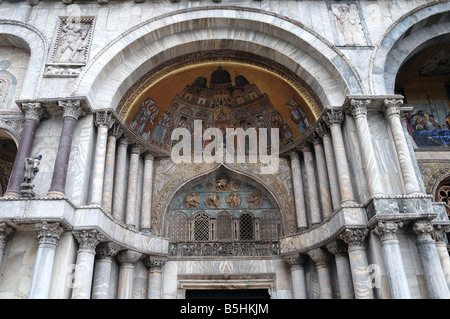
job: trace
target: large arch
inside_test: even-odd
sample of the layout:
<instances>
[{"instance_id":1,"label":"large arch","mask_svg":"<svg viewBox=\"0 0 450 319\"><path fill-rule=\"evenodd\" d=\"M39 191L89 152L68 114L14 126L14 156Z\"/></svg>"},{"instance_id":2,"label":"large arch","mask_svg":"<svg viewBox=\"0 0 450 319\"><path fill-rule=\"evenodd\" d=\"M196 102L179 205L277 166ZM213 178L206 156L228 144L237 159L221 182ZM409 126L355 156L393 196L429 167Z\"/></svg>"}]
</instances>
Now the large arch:
<instances>
[{"instance_id":1,"label":"large arch","mask_svg":"<svg viewBox=\"0 0 450 319\"><path fill-rule=\"evenodd\" d=\"M300 76L318 95L324 105L340 105L348 94L364 94L358 74L340 51L324 38L300 24L282 18L270 13L259 10L223 8L208 8L183 10L174 14L161 16L143 23L127 31L119 38L112 41L90 61L80 76L72 93L73 96L87 96L95 109L116 108L123 94L147 72L159 64L180 55L206 50L229 49L255 53L280 63ZM241 11L246 11L246 19L240 18ZM314 74L309 71L314 70Z\"/></svg>"},{"instance_id":2,"label":"large arch","mask_svg":"<svg viewBox=\"0 0 450 319\"><path fill-rule=\"evenodd\" d=\"M397 74L401 66L406 60L417 52L440 41L450 34L450 24L447 17L450 11L450 2L440 2L438 3L426 4L409 13L401 18L390 28L386 32L381 41L376 47L371 57L369 74L370 78L370 88L371 94L383 95L386 94L394 94L395 80Z\"/></svg>"}]
</instances>

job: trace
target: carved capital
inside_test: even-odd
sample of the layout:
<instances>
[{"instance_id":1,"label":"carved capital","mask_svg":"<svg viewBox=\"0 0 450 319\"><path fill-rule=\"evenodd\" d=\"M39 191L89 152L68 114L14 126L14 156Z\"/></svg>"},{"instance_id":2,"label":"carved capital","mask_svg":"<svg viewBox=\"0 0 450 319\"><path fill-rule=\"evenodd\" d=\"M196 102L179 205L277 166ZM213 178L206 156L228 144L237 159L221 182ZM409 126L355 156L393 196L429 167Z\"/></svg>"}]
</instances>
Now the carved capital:
<instances>
[{"instance_id":1,"label":"carved capital","mask_svg":"<svg viewBox=\"0 0 450 319\"><path fill-rule=\"evenodd\" d=\"M325 264L329 261L330 257L326 250L325 250L321 248L317 248L307 252L307 253L314 263L319 266Z\"/></svg>"},{"instance_id":2,"label":"carved capital","mask_svg":"<svg viewBox=\"0 0 450 319\"><path fill-rule=\"evenodd\" d=\"M436 243L443 243L445 244L446 233L450 232L450 225L433 225L434 229L432 234L432 238L434 239Z\"/></svg>"},{"instance_id":3,"label":"carved capital","mask_svg":"<svg viewBox=\"0 0 450 319\"><path fill-rule=\"evenodd\" d=\"M63 118L68 117L74 118L76 121L81 116L83 116L87 113L82 109L81 105L80 100L67 100L65 101L58 101L58 105L63 109Z\"/></svg>"},{"instance_id":4,"label":"carved capital","mask_svg":"<svg viewBox=\"0 0 450 319\"><path fill-rule=\"evenodd\" d=\"M41 105L41 103L37 102L34 102L30 103L23 103L21 108L24 113L25 117L25 120L35 121L35 122L39 123L42 118L46 116L46 114L45 110Z\"/></svg>"},{"instance_id":5,"label":"carved capital","mask_svg":"<svg viewBox=\"0 0 450 319\"><path fill-rule=\"evenodd\" d=\"M289 153L289 154L291 161L295 160L299 160L299 155L297 151L294 150Z\"/></svg>"},{"instance_id":6,"label":"carved capital","mask_svg":"<svg viewBox=\"0 0 450 319\"><path fill-rule=\"evenodd\" d=\"M431 223L428 221L424 220L420 220L413 223L412 231L416 234L416 244L419 244L426 241L433 241L432 235L433 231L433 227Z\"/></svg>"},{"instance_id":7,"label":"carved capital","mask_svg":"<svg viewBox=\"0 0 450 319\"><path fill-rule=\"evenodd\" d=\"M142 253L136 251L130 250L122 250L124 251L120 251L116 256L117 261L118 260L120 264L134 264L141 258L142 254Z\"/></svg>"},{"instance_id":8,"label":"carved capital","mask_svg":"<svg viewBox=\"0 0 450 319\"><path fill-rule=\"evenodd\" d=\"M330 108L328 112L327 110L326 117L325 115L324 120L327 126L330 127L333 125L341 125L343 121L344 112L340 109Z\"/></svg>"},{"instance_id":9,"label":"carved capital","mask_svg":"<svg viewBox=\"0 0 450 319\"><path fill-rule=\"evenodd\" d=\"M118 146L121 147L128 147L129 142L128 138L124 135L119 139L118 144Z\"/></svg>"},{"instance_id":10,"label":"carved capital","mask_svg":"<svg viewBox=\"0 0 450 319\"><path fill-rule=\"evenodd\" d=\"M348 249L347 245L344 241L340 240L336 240L332 242L327 244L326 246L328 251L332 254L337 256L341 256L346 254Z\"/></svg>"},{"instance_id":11,"label":"carved capital","mask_svg":"<svg viewBox=\"0 0 450 319\"><path fill-rule=\"evenodd\" d=\"M402 222L386 221L379 221L377 225L374 229L374 231L380 238L381 242L383 242L391 240L397 240L397 232L398 228L404 227Z\"/></svg>"},{"instance_id":12,"label":"carved capital","mask_svg":"<svg viewBox=\"0 0 450 319\"><path fill-rule=\"evenodd\" d=\"M283 258L288 265L292 268L290 269L299 267L299 266L304 264L306 260L306 258L305 256L298 253L291 253L289 254L283 255Z\"/></svg>"},{"instance_id":13,"label":"carved capital","mask_svg":"<svg viewBox=\"0 0 450 319\"><path fill-rule=\"evenodd\" d=\"M400 99L386 99L384 100L383 111L385 112L385 116L388 118L393 115L400 116L401 112L401 108L403 104L403 101Z\"/></svg>"},{"instance_id":14,"label":"carved capital","mask_svg":"<svg viewBox=\"0 0 450 319\"><path fill-rule=\"evenodd\" d=\"M104 112L100 112L96 113L95 118L95 125L98 126L105 126L109 128L107 129L111 129L111 128L115 122L115 120L109 112L105 111Z\"/></svg>"},{"instance_id":15,"label":"carved capital","mask_svg":"<svg viewBox=\"0 0 450 319\"><path fill-rule=\"evenodd\" d=\"M110 259L116 255L119 251L120 250L120 246L112 242L99 243L96 249L96 257L99 259Z\"/></svg>"},{"instance_id":16,"label":"carved capital","mask_svg":"<svg viewBox=\"0 0 450 319\"><path fill-rule=\"evenodd\" d=\"M165 264L167 260L167 258L166 256L162 256L150 255L146 257L145 257L143 261L145 265L149 270L151 272L158 272L162 271L162 268Z\"/></svg>"},{"instance_id":17,"label":"carved capital","mask_svg":"<svg viewBox=\"0 0 450 319\"><path fill-rule=\"evenodd\" d=\"M0 247L3 248L5 247L7 239L13 233L15 229L9 225L4 222L0 223Z\"/></svg>"},{"instance_id":18,"label":"carved capital","mask_svg":"<svg viewBox=\"0 0 450 319\"><path fill-rule=\"evenodd\" d=\"M145 161L154 161L154 157L155 157L153 153L149 152L146 152L144 158Z\"/></svg>"},{"instance_id":19,"label":"carved capital","mask_svg":"<svg viewBox=\"0 0 450 319\"><path fill-rule=\"evenodd\" d=\"M340 236L343 241L349 246L356 246L363 247L364 245L364 241L369 231L366 227L365 229L345 229L341 236Z\"/></svg>"},{"instance_id":20,"label":"carved capital","mask_svg":"<svg viewBox=\"0 0 450 319\"><path fill-rule=\"evenodd\" d=\"M85 250L94 253L97 246L104 236L99 232L96 230L83 230L81 231L77 231L73 232L74 237L76 238L79 243L79 250Z\"/></svg>"},{"instance_id":21,"label":"carved capital","mask_svg":"<svg viewBox=\"0 0 450 319\"><path fill-rule=\"evenodd\" d=\"M326 123L319 123L315 130L316 134L318 134L319 137L323 139L325 136L329 135L328 127L327 127Z\"/></svg>"},{"instance_id":22,"label":"carved capital","mask_svg":"<svg viewBox=\"0 0 450 319\"><path fill-rule=\"evenodd\" d=\"M122 136L123 132L123 130L121 126L117 123L116 123L114 124L113 124L109 131L109 135L113 136L117 139L116 140L120 138Z\"/></svg>"},{"instance_id":23,"label":"carved capital","mask_svg":"<svg viewBox=\"0 0 450 319\"><path fill-rule=\"evenodd\" d=\"M299 145L299 150L303 153L312 153L312 151L309 143L301 143L303 144Z\"/></svg>"},{"instance_id":24,"label":"carved capital","mask_svg":"<svg viewBox=\"0 0 450 319\"><path fill-rule=\"evenodd\" d=\"M131 154L135 154L139 155L140 154L142 149L140 145L136 143L135 145L134 143L131 147Z\"/></svg>"},{"instance_id":25,"label":"carved capital","mask_svg":"<svg viewBox=\"0 0 450 319\"><path fill-rule=\"evenodd\" d=\"M60 238L64 232L64 230L60 225L59 223L52 223L50 224L46 222L43 222L36 225L36 228L38 240L38 245L44 244L48 244L56 246L58 245Z\"/></svg>"},{"instance_id":26,"label":"carved capital","mask_svg":"<svg viewBox=\"0 0 450 319\"><path fill-rule=\"evenodd\" d=\"M310 135L309 140L310 143L314 146L318 145L319 144L323 144L322 138L315 132L314 133Z\"/></svg>"},{"instance_id":27,"label":"carved capital","mask_svg":"<svg viewBox=\"0 0 450 319\"><path fill-rule=\"evenodd\" d=\"M367 107L371 102L371 100L360 100L352 99L350 102L350 111L353 117L356 118L362 116L367 116Z\"/></svg>"}]
</instances>

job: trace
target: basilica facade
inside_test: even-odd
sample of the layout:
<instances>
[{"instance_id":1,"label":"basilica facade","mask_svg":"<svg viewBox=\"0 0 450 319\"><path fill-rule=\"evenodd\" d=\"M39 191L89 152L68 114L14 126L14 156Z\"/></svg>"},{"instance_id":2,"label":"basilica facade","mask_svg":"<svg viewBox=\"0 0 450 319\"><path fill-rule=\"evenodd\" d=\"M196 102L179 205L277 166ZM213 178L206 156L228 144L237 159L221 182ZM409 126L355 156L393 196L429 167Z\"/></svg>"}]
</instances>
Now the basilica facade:
<instances>
[{"instance_id":1,"label":"basilica facade","mask_svg":"<svg viewBox=\"0 0 450 319\"><path fill-rule=\"evenodd\" d=\"M178 299L203 298L338 299L450 299L450 263L447 234L450 228L450 1L437 0L200 0L2 0L0 10L0 299ZM260 132L256 139L240 132Z\"/></svg>"}]
</instances>

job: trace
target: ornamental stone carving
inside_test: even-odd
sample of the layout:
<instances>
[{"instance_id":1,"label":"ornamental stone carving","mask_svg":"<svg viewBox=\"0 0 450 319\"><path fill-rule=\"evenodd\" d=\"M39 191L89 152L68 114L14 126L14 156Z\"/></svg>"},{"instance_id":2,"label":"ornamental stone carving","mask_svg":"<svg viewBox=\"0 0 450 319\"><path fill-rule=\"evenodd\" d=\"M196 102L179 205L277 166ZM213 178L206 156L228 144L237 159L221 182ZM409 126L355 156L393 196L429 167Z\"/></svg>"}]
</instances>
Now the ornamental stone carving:
<instances>
[{"instance_id":1,"label":"ornamental stone carving","mask_svg":"<svg viewBox=\"0 0 450 319\"><path fill-rule=\"evenodd\" d=\"M210 208L217 208L221 203L221 199L219 195L217 194L208 194L205 199L205 204Z\"/></svg>"},{"instance_id":2,"label":"ornamental stone carving","mask_svg":"<svg viewBox=\"0 0 450 319\"><path fill-rule=\"evenodd\" d=\"M82 109L81 105L80 100L67 100L65 101L58 101L58 105L63 109L63 118L68 117L74 118L76 121L81 116L83 116L87 113Z\"/></svg>"},{"instance_id":3,"label":"ornamental stone carving","mask_svg":"<svg viewBox=\"0 0 450 319\"><path fill-rule=\"evenodd\" d=\"M364 245L364 241L369 232L370 231L366 228L364 229L345 229L341 236L340 236L342 240L350 246L362 246Z\"/></svg>"},{"instance_id":4,"label":"ornamental stone carving","mask_svg":"<svg viewBox=\"0 0 450 319\"><path fill-rule=\"evenodd\" d=\"M77 231L73 232L74 237L76 238L79 243L79 250L86 250L91 252L94 253L96 248L99 243L104 237L101 233L96 230L83 230L81 231Z\"/></svg>"},{"instance_id":5,"label":"ornamental stone carving","mask_svg":"<svg viewBox=\"0 0 450 319\"><path fill-rule=\"evenodd\" d=\"M37 102L32 102L28 103L23 103L21 107L21 108L25 115L25 120L29 120L33 121L38 122L46 115L45 109L41 106L41 103Z\"/></svg>"},{"instance_id":6,"label":"ornamental stone carving","mask_svg":"<svg viewBox=\"0 0 450 319\"><path fill-rule=\"evenodd\" d=\"M393 115L397 115L400 116L401 112L401 108L403 104L403 100L399 99L385 99L384 102L383 109L385 113L386 118L388 118Z\"/></svg>"},{"instance_id":7,"label":"ornamental stone carving","mask_svg":"<svg viewBox=\"0 0 450 319\"><path fill-rule=\"evenodd\" d=\"M192 193L188 193L184 198L184 201L183 201L186 208L191 208L189 209L197 208L200 203L200 196L197 194L190 192Z\"/></svg>"},{"instance_id":8,"label":"ornamental stone carving","mask_svg":"<svg viewBox=\"0 0 450 319\"><path fill-rule=\"evenodd\" d=\"M99 243L96 249L96 257L99 259L110 259L116 255L119 251L120 250L120 246L112 242Z\"/></svg>"},{"instance_id":9,"label":"ornamental stone carving","mask_svg":"<svg viewBox=\"0 0 450 319\"><path fill-rule=\"evenodd\" d=\"M142 253L136 251L130 250L122 250L116 255L116 259L123 265L124 264L135 264L141 258L142 254Z\"/></svg>"},{"instance_id":10,"label":"ornamental stone carving","mask_svg":"<svg viewBox=\"0 0 450 319\"><path fill-rule=\"evenodd\" d=\"M42 154L34 157L26 157L24 161L24 170L25 170L23 183L21 183L21 187L20 194L21 197L29 198L33 198L37 195L34 189L35 185L33 183L34 178L39 171L38 167L42 158Z\"/></svg>"},{"instance_id":11,"label":"ornamental stone carving","mask_svg":"<svg viewBox=\"0 0 450 319\"><path fill-rule=\"evenodd\" d=\"M256 191L252 191L254 192L249 193L246 198L247 203L250 207L255 209L259 208L262 204L263 202L263 198L260 192Z\"/></svg>"},{"instance_id":12,"label":"ornamental stone carving","mask_svg":"<svg viewBox=\"0 0 450 319\"><path fill-rule=\"evenodd\" d=\"M167 260L167 257L165 256L159 256L152 255L148 256L143 259L144 265L148 268L150 272L161 272L162 270L162 268L165 264Z\"/></svg>"},{"instance_id":13,"label":"ornamental stone carving","mask_svg":"<svg viewBox=\"0 0 450 319\"><path fill-rule=\"evenodd\" d=\"M429 221L421 220L420 221L416 221L413 225L412 230L416 235L416 242L419 243L425 241L433 241L432 235L433 231L433 227L431 223Z\"/></svg>"},{"instance_id":14,"label":"ornamental stone carving","mask_svg":"<svg viewBox=\"0 0 450 319\"><path fill-rule=\"evenodd\" d=\"M338 256L345 256L347 253L348 248L346 243L344 241L340 240L336 240L332 242L331 242L326 245L327 250L332 254Z\"/></svg>"},{"instance_id":15,"label":"ornamental stone carving","mask_svg":"<svg viewBox=\"0 0 450 319\"><path fill-rule=\"evenodd\" d=\"M216 241L212 242L189 242L169 243L169 252L170 256L267 256L278 255L280 252L279 241L247 241L243 242L231 241Z\"/></svg>"},{"instance_id":16,"label":"ornamental stone carving","mask_svg":"<svg viewBox=\"0 0 450 319\"><path fill-rule=\"evenodd\" d=\"M232 208L236 208L240 206L242 202L242 198L238 193L234 192L232 192L226 196L225 200L228 206L229 206Z\"/></svg>"},{"instance_id":17,"label":"ornamental stone carving","mask_svg":"<svg viewBox=\"0 0 450 319\"><path fill-rule=\"evenodd\" d=\"M15 229L9 225L4 222L3 222L1 223L0 224L0 247L5 247L8 237L13 233Z\"/></svg>"},{"instance_id":18,"label":"ornamental stone carving","mask_svg":"<svg viewBox=\"0 0 450 319\"><path fill-rule=\"evenodd\" d=\"M377 225L374 229L374 231L380 238L381 242L387 241L390 240L397 240L397 232L398 228L404 227L402 222L386 221L379 221Z\"/></svg>"},{"instance_id":19,"label":"ornamental stone carving","mask_svg":"<svg viewBox=\"0 0 450 319\"><path fill-rule=\"evenodd\" d=\"M64 230L60 225L59 223L52 223L50 224L46 222L43 222L36 225L36 228L38 240L38 245L45 244L47 244L57 246L59 242L61 236L64 232Z\"/></svg>"},{"instance_id":20,"label":"ornamental stone carving","mask_svg":"<svg viewBox=\"0 0 450 319\"><path fill-rule=\"evenodd\" d=\"M330 127L333 125L340 125L342 124L344 115L342 109L330 108L329 111L326 112L326 117L325 115L324 120L328 127Z\"/></svg>"},{"instance_id":21,"label":"ornamental stone carving","mask_svg":"<svg viewBox=\"0 0 450 319\"><path fill-rule=\"evenodd\" d=\"M319 264L324 264L330 260L330 257L326 250L325 250L321 248L317 248L307 252L308 256L312 259L314 263Z\"/></svg>"},{"instance_id":22,"label":"ornamental stone carving","mask_svg":"<svg viewBox=\"0 0 450 319\"><path fill-rule=\"evenodd\" d=\"M119 139L121 137L123 133L123 129L122 128L119 124L115 123L116 124L113 124L109 131L108 130L109 135L113 136L117 139Z\"/></svg>"},{"instance_id":23,"label":"ornamental stone carving","mask_svg":"<svg viewBox=\"0 0 450 319\"><path fill-rule=\"evenodd\" d=\"M229 178L225 177L216 177L215 180L215 185L216 191L229 191L230 189L230 182Z\"/></svg>"},{"instance_id":24,"label":"ornamental stone carving","mask_svg":"<svg viewBox=\"0 0 450 319\"><path fill-rule=\"evenodd\" d=\"M306 258L305 256L298 253L289 253L291 254L287 254L283 255L283 258L285 261L290 267L292 269L304 264L306 260Z\"/></svg>"},{"instance_id":25,"label":"ornamental stone carving","mask_svg":"<svg viewBox=\"0 0 450 319\"><path fill-rule=\"evenodd\" d=\"M350 111L353 117L356 118L362 116L367 116L367 107L371 102L371 100L360 100L352 99L350 102Z\"/></svg>"},{"instance_id":26,"label":"ornamental stone carving","mask_svg":"<svg viewBox=\"0 0 450 319\"><path fill-rule=\"evenodd\" d=\"M438 225L433 225L434 229L433 234L432 232L432 237L435 241L437 243L443 243L446 245L445 241L446 237L446 234L450 232L450 225L446 224L444 225L436 224Z\"/></svg>"},{"instance_id":27,"label":"ornamental stone carving","mask_svg":"<svg viewBox=\"0 0 450 319\"><path fill-rule=\"evenodd\" d=\"M112 116L111 113L104 111L106 112L100 112L96 113L95 121L95 125L98 126L107 126L109 130L111 128L115 122L115 120Z\"/></svg>"}]
</instances>

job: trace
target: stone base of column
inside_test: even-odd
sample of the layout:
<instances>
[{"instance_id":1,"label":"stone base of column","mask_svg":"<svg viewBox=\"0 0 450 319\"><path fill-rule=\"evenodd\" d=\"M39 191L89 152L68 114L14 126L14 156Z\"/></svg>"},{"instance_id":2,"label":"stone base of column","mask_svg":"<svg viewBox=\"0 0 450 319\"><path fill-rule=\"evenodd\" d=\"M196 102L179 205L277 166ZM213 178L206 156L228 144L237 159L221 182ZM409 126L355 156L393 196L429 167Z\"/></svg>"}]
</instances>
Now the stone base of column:
<instances>
[{"instance_id":1,"label":"stone base of column","mask_svg":"<svg viewBox=\"0 0 450 319\"><path fill-rule=\"evenodd\" d=\"M65 194L61 192L57 191L49 191L47 194L48 197L58 198L62 198L65 197Z\"/></svg>"}]
</instances>

